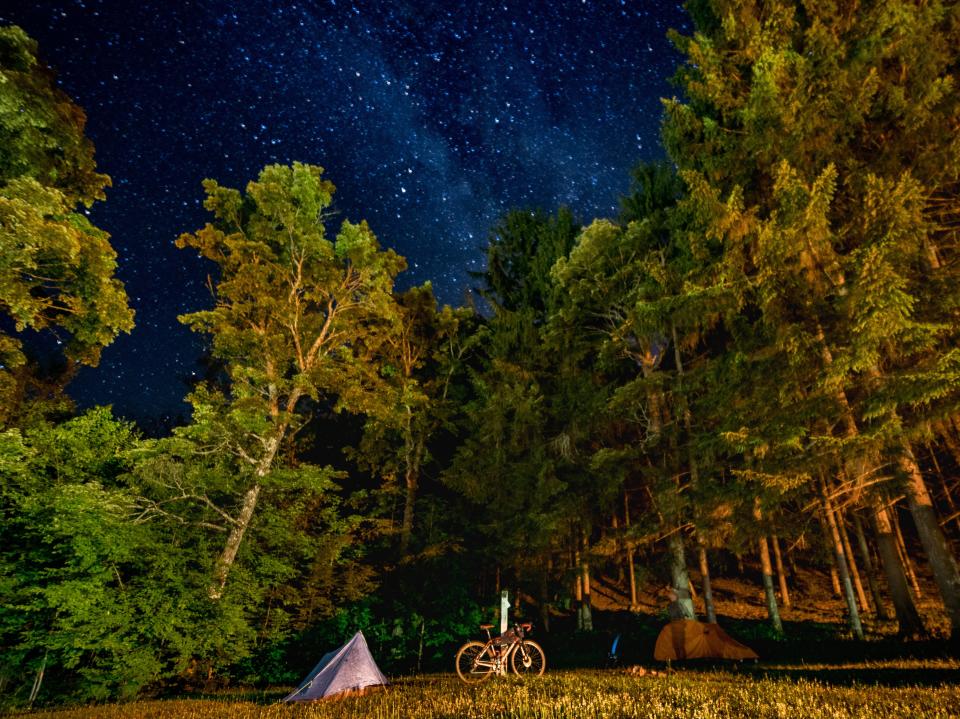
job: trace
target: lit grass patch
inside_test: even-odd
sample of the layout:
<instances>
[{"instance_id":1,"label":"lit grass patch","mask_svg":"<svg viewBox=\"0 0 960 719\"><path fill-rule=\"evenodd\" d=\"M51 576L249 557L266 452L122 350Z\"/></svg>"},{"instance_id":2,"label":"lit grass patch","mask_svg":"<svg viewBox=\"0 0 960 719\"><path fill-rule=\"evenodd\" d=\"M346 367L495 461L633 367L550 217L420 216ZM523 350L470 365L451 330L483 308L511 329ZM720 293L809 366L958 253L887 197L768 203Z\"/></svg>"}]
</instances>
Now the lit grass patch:
<instances>
[{"instance_id":1,"label":"lit grass patch","mask_svg":"<svg viewBox=\"0 0 960 719\"><path fill-rule=\"evenodd\" d=\"M667 676L639 677L612 671L555 672L537 679L497 678L478 686L465 686L452 675L433 675L399 679L388 691L344 699L304 705L272 705L268 703L283 694L263 695L263 703L222 696L201 699L154 701L38 713L33 717L49 719L210 719L229 716L236 719L313 717L336 719L436 719L445 718L490 719L530 717L535 719L596 718L702 719L754 717L805 717L811 719L890 719L897 717L944 719L960 715L960 667L955 661L909 663L909 670L929 671L934 679L949 676L954 680L925 685L893 686L860 682L837 684L828 670L821 681L816 674L835 667L766 667L767 675L725 671L681 671ZM874 670L897 669L889 665L861 666L866 682ZM801 669L807 673L799 678L789 673Z\"/></svg>"}]
</instances>

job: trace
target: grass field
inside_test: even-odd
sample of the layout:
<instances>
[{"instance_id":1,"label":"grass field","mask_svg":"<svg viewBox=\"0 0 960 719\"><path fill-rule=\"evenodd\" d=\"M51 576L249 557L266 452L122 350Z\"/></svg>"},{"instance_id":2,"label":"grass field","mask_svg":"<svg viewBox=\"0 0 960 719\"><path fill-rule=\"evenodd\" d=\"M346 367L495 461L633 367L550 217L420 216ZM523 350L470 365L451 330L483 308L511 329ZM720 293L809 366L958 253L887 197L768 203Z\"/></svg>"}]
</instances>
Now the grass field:
<instances>
[{"instance_id":1,"label":"grass field","mask_svg":"<svg viewBox=\"0 0 960 719\"><path fill-rule=\"evenodd\" d=\"M398 678L388 690L342 700L292 706L272 704L282 693L223 694L212 697L162 700L31 713L37 719L110 719L127 716L136 719L210 719L227 716L238 719L315 717L380 719L410 717L417 719L531 717L537 719L628 717L658 719L740 717L834 719L853 717L864 719L943 718L960 716L960 662L945 659L884 663L837 665L750 665L737 671L683 670L663 676L636 676L617 670L554 671L535 679L497 678L479 686L464 686L453 674Z\"/></svg>"}]
</instances>

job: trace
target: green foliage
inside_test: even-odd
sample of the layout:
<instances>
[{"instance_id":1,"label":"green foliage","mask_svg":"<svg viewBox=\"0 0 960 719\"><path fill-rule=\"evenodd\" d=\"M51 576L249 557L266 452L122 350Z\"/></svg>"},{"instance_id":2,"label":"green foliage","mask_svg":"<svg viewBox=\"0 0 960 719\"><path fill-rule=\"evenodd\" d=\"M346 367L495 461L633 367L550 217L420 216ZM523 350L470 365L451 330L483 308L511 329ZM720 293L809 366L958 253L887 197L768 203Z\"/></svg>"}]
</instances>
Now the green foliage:
<instances>
[{"instance_id":1,"label":"green foliage","mask_svg":"<svg viewBox=\"0 0 960 719\"><path fill-rule=\"evenodd\" d=\"M180 317L192 329L210 334L215 358L223 362L231 380L229 400L217 400L212 392L196 393L197 419L224 418L218 431L241 436L230 440L239 456L247 456L254 467L266 455L263 448L249 445L251 434L267 433L279 442L290 425L297 422L300 400L337 398L340 406L363 412L376 398L377 377L367 358L389 332L392 324L392 279L406 264L394 251L382 251L366 223L355 225L345 221L335 239L327 240L323 212L331 201L334 185L322 177L322 168L296 163L291 167L269 166L247 188L246 196L209 180L204 183L208 196L204 206L213 213L216 221L194 234L184 234L176 242L180 248L191 247L220 267L216 307Z\"/></svg>"},{"instance_id":2,"label":"green foliage","mask_svg":"<svg viewBox=\"0 0 960 719\"><path fill-rule=\"evenodd\" d=\"M548 341L546 321L560 300L558 286L550 271L557 260L568 253L580 228L568 210L562 208L554 218L539 212L514 211L504 216L491 237L483 294L492 300L493 315L476 333L473 343L476 350L470 360L470 397L464 399L461 441L451 464L443 473L443 481L484 510L478 523L489 537L495 538L497 559L519 568L556 542L559 529L582 511L584 495L571 489L570 482L589 483L572 459L582 432L577 426L577 405L594 395L591 376L574 372L577 358L572 354L561 370L556 361L558 350Z\"/></svg>"},{"instance_id":3,"label":"green foliage","mask_svg":"<svg viewBox=\"0 0 960 719\"><path fill-rule=\"evenodd\" d=\"M0 332L0 427L9 422L25 398L27 363L19 336L26 329L51 332L57 339L69 361L97 365L102 348L133 327L133 317L122 283L115 278L116 256L106 233L92 225L76 206L104 198L103 188L110 184L107 176L96 173L92 145L84 134L85 114L56 86L53 75L36 57L36 44L17 26L0 27L0 311L12 320L15 333Z\"/></svg>"},{"instance_id":4,"label":"green foliage","mask_svg":"<svg viewBox=\"0 0 960 719\"><path fill-rule=\"evenodd\" d=\"M451 399L451 385L461 372L464 356L468 351L466 327L473 314L467 310L444 307L438 311L431 284L426 284L395 295L395 330L385 335L372 361L379 367L381 383L378 389L377 406L368 405L363 437L357 448L349 450L348 455L362 467L378 473L383 478L387 492L397 490L405 493L405 507L400 532L400 554L406 553L414 527L414 511L422 470L431 462L430 443L436 432L447 425L454 410Z\"/></svg>"},{"instance_id":5,"label":"green foliage","mask_svg":"<svg viewBox=\"0 0 960 719\"><path fill-rule=\"evenodd\" d=\"M264 168L257 181L248 183L245 195L207 179L205 206L216 219L194 234L181 234L177 247L193 248L219 266L215 308L181 316L182 323L211 336L213 357L222 362L230 381L227 391L202 386L189 398L194 405L194 423L180 434L204 451L239 458L238 491L243 497L239 510L228 519L228 535L215 570L209 596L219 600L263 490L270 491L268 478L280 454L284 440L308 422L310 409L320 403L335 403L335 408L370 414L381 408L383 380L373 359L398 322L391 289L395 275L405 267L404 260L391 250L383 251L367 224L344 221L334 241L327 240L323 212L331 201L335 186L323 177L321 167L295 163L290 167L272 165Z\"/></svg>"},{"instance_id":6,"label":"green foliage","mask_svg":"<svg viewBox=\"0 0 960 719\"><path fill-rule=\"evenodd\" d=\"M42 186L59 190L71 206L81 202L88 206L94 201L104 199L103 188L111 184L108 176L96 173L93 144L84 136L85 114L56 84L53 72L43 65L37 56L37 44L18 26L7 26L0 29L0 144L0 185L18 178L32 178Z\"/></svg>"},{"instance_id":7,"label":"green foliage","mask_svg":"<svg viewBox=\"0 0 960 719\"><path fill-rule=\"evenodd\" d=\"M552 217L541 211L514 210L503 216L492 231L487 250L487 267L482 276L484 283L483 294L502 309L509 311L531 310L538 314L549 310L556 297L555 289L549 278L550 271L555 261L568 253L580 228L571 211L564 206Z\"/></svg>"},{"instance_id":8,"label":"green foliage","mask_svg":"<svg viewBox=\"0 0 960 719\"><path fill-rule=\"evenodd\" d=\"M127 521L134 502L122 485L121 476L128 466L125 455L136 439L131 427L112 418L108 410L95 410L59 426L37 427L22 437L15 429L4 432L2 444L2 522L0 526L0 562L3 566L2 603L2 675L23 687L22 678L43 668L59 694L81 699L133 694L140 686L161 676L164 667L149 644L157 609L134 582L144 565L161 558L143 552L155 548L148 530Z\"/></svg>"},{"instance_id":9,"label":"green foliage","mask_svg":"<svg viewBox=\"0 0 960 719\"><path fill-rule=\"evenodd\" d=\"M777 2L760 18L738 3L700 3L701 33L674 39L689 59L677 75L690 100L667 102L666 142L691 190L687 208L702 233L724 243L722 270L744 302L755 303L776 347L795 366L816 352L820 334L834 361L824 380L857 394L863 377L879 371L892 383L901 369L921 363L934 366L941 348L952 346L956 323L945 321L956 301L956 280L946 256L952 256L955 230L943 219L953 215L960 164L955 126L960 110L951 72L958 40L953 3L935 3L921 7L899 2L847 12L832 6L809 8L793 2ZM910 415L914 399L905 397L900 410ZM933 390L941 404L948 399L938 390Z\"/></svg>"}]
</instances>

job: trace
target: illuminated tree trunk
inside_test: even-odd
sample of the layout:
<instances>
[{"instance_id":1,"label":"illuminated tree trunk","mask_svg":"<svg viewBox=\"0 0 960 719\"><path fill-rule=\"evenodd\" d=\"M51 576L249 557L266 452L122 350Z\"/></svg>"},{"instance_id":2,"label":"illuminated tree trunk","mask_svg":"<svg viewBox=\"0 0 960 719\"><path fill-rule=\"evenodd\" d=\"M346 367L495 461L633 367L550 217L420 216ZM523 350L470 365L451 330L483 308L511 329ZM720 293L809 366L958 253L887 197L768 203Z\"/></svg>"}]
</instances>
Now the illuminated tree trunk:
<instances>
[{"instance_id":1,"label":"illuminated tree trunk","mask_svg":"<svg viewBox=\"0 0 960 719\"><path fill-rule=\"evenodd\" d=\"M918 579L908 552L902 532L896 506L895 505L890 508L890 514L896 540L898 552L911 586L917 599L922 598L922 594Z\"/></svg>"},{"instance_id":2,"label":"illuminated tree trunk","mask_svg":"<svg viewBox=\"0 0 960 719\"><path fill-rule=\"evenodd\" d=\"M405 431L405 481L406 493L400 540L400 554L404 557L407 553L414 526L414 513L419 481L420 471L424 449L424 440L415 438L412 425L413 421L412 410L407 406L407 421Z\"/></svg>"},{"instance_id":3,"label":"illuminated tree trunk","mask_svg":"<svg viewBox=\"0 0 960 719\"><path fill-rule=\"evenodd\" d=\"M717 621L714 602L713 598L707 552L702 540L698 533L697 538L699 567L702 579L704 599L704 604L708 623L714 623Z\"/></svg>"},{"instance_id":4,"label":"illuminated tree trunk","mask_svg":"<svg viewBox=\"0 0 960 719\"><path fill-rule=\"evenodd\" d=\"M698 555L698 562L702 580L704 596L704 606L708 622L715 623L716 617L711 586L708 559L706 549L700 536L699 531L695 530ZM683 363L675 323L671 321L671 331L677 372L682 380L684 374ZM696 488L699 483L699 471L697 459L691 445L689 445L688 458L692 486ZM689 440L692 435L692 416L688 406L684 400L682 408L684 424Z\"/></svg>"},{"instance_id":5,"label":"illuminated tree trunk","mask_svg":"<svg viewBox=\"0 0 960 719\"><path fill-rule=\"evenodd\" d=\"M781 598L785 608L791 608L791 603L787 581L778 538L776 535L771 535L771 541L779 583Z\"/></svg>"},{"instance_id":6,"label":"illuminated tree trunk","mask_svg":"<svg viewBox=\"0 0 960 719\"><path fill-rule=\"evenodd\" d=\"M628 576L630 596L630 604L629 609L632 613L638 610L636 581L634 560L635 558L635 551L632 542L628 537L626 541L627 553L627 560ZM630 524L630 517L629 496L625 488L624 495L625 527L629 528Z\"/></svg>"},{"instance_id":7,"label":"illuminated tree trunk","mask_svg":"<svg viewBox=\"0 0 960 719\"><path fill-rule=\"evenodd\" d=\"M894 607L899 627L899 633L903 636L926 636L926 631L910 593L902 563L899 556L896 537L895 537L888 509L877 499L871 509L878 550L887 581L888 588Z\"/></svg>"},{"instance_id":8,"label":"illuminated tree trunk","mask_svg":"<svg viewBox=\"0 0 960 719\"><path fill-rule=\"evenodd\" d=\"M678 601L685 619L697 619L689 590L690 583L686 563L683 539L681 532L678 528L669 535L668 541L671 563L672 588L678 595Z\"/></svg>"},{"instance_id":9,"label":"illuminated tree trunk","mask_svg":"<svg viewBox=\"0 0 960 719\"><path fill-rule=\"evenodd\" d=\"M872 499L871 510L880 559L887 579L888 587L898 621L900 634L906 636L925 635L925 629L907 587L903 564L898 553L896 539L893 533L889 513L883 502L883 497L875 495ZM850 439L859 435L859 430L844 389L837 389L836 396L839 406L843 409L842 417L845 427L845 436ZM855 460L845 460L843 468L848 477L856 481L867 475L868 461L861 457ZM830 367L833 363L832 356L826 344L822 329L818 326L818 336L824 367Z\"/></svg>"},{"instance_id":10,"label":"illuminated tree trunk","mask_svg":"<svg viewBox=\"0 0 960 719\"><path fill-rule=\"evenodd\" d=\"M571 538L574 546L573 551L574 583L573 584L574 604L576 611L576 627L578 631L583 631L583 614L582 610L583 596L582 568L579 545L579 537L575 535Z\"/></svg>"},{"instance_id":11,"label":"illuminated tree trunk","mask_svg":"<svg viewBox=\"0 0 960 719\"><path fill-rule=\"evenodd\" d=\"M758 541L764 590L768 611L768 615L772 626L778 634L783 632L783 628L778 608L777 603L773 580L773 570L770 559L769 549L766 536L760 536Z\"/></svg>"},{"instance_id":12,"label":"illuminated tree trunk","mask_svg":"<svg viewBox=\"0 0 960 719\"><path fill-rule=\"evenodd\" d=\"M832 539L822 502L818 512L818 516L826 545L828 548L827 554L830 570L831 585L834 597L838 597L842 596L842 590L837 570L835 554L832 550Z\"/></svg>"},{"instance_id":13,"label":"illuminated tree trunk","mask_svg":"<svg viewBox=\"0 0 960 719\"><path fill-rule=\"evenodd\" d=\"M857 541L862 563L866 572L877 618L885 621L890 618L886 608L876 575L877 571L873 563L870 550L860 517L855 510L852 515L855 536Z\"/></svg>"},{"instance_id":14,"label":"illuminated tree trunk","mask_svg":"<svg viewBox=\"0 0 960 719\"><path fill-rule=\"evenodd\" d=\"M851 576L857 596L861 611L864 612L869 611L870 608L862 582L858 566L852 548L842 512L838 509L836 512L836 518L844 550Z\"/></svg>"},{"instance_id":15,"label":"illuminated tree trunk","mask_svg":"<svg viewBox=\"0 0 960 719\"><path fill-rule=\"evenodd\" d=\"M547 560L545 569L540 572L539 592L540 598L539 605L541 626L546 633L550 633L550 612L549 589L549 579L552 572L553 564L552 555Z\"/></svg>"},{"instance_id":16,"label":"illuminated tree trunk","mask_svg":"<svg viewBox=\"0 0 960 719\"><path fill-rule=\"evenodd\" d=\"M611 527L614 537L614 553L617 558L616 566L617 568L617 574L616 581L618 586L623 586L625 575L625 555L621 551L621 545L622 543L619 530L619 518L615 510L611 516Z\"/></svg>"},{"instance_id":17,"label":"illuminated tree trunk","mask_svg":"<svg viewBox=\"0 0 960 719\"><path fill-rule=\"evenodd\" d=\"M950 518L942 523L945 524L950 521L954 521L959 529L960 527L960 512L957 511L957 506L954 499L946 477L942 470L935 451L934 447L928 444L927 449L936 472L941 484L944 496L950 511Z\"/></svg>"},{"instance_id":18,"label":"illuminated tree trunk","mask_svg":"<svg viewBox=\"0 0 960 719\"><path fill-rule=\"evenodd\" d=\"M275 436L265 446L265 452L258 464L255 473L257 480L245 493L240 513L235 520L222 553L216 562L213 581L208 590L208 597L213 600L219 600L222 596L229 574L254 513L262 487L261 481L268 473L281 442L285 428L281 428Z\"/></svg>"},{"instance_id":19,"label":"illuminated tree trunk","mask_svg":"<svg viewBox=\"0 0 960 719\"><path fill-rule=\"evenodd\" d=\"M831 541L838 572L843 588L843 595L846 602L851 630L856 638L863 640L864 636L847 562L846 555L825 480L821 474L820 480L821 496L825 515L829 529Z\"/></svg>"},{"instance_id":20,"label":"illuminated tree trunk","mask_svg":"<svg viewBox=\"0 0 960 719\"><path fill-rule=\"evenodd\" d=\"M761 534L758 540L759 553L763 585L770 622L777 634L783 634L783 628L777 603L773 577L773 569L766 535ZM759 499L756 499L754 507L754 518L759 524L762 518Z\"/></svg>"},{"instance_id":21,"label":"illuminated tree trunk","mask_svg":"<svg viewBox=\"0 0 960 719\"><path fill-rule=\"evenodd\" d=\"M951 623L951 633L956 638L960 638L960 570L940 527L932 501L912 451L908 445L904 444L902 453L899 458L899 465L907 476L906 491L909 507L922 544L931 567L946 610Z\"/></svg>"},{"instance_id":22,"label":"illuminated tree trunk","mask_svg":"<svg viewBox=\"0 0 960 719\"><path fill-rule=\"evenodd\" d=\"M582 590L581 615L582 616L581 627L584 631L593 631L591 597L591 582L588 541L586 531L582 530L581 540L582 544L582 563L581 568Z\"/></svg>"}]
</instances>

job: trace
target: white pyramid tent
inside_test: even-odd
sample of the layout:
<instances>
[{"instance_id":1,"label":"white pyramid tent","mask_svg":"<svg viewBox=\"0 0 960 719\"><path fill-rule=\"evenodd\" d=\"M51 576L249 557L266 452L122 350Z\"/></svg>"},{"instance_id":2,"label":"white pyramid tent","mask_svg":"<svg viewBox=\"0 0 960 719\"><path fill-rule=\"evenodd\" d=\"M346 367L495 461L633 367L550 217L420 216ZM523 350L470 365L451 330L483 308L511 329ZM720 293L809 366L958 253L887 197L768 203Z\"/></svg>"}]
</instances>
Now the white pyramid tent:
<instances>
[{"instance_id":1,"label":"white pyramid tent","mask_svg":"<svg viewBox=\"0 0 960 719\"><path fill-rule=\"evenodd\" d=\"M326 698L347 691L388 684L387 680L377 666L369 650L362 632L357 632L348 642L338 649L325 655L293 693L285 697L283 701L310 701Z\"/></svg>"}]
</instances>

